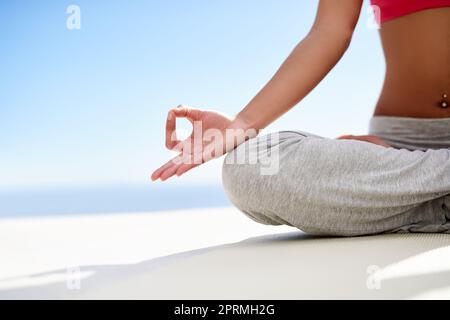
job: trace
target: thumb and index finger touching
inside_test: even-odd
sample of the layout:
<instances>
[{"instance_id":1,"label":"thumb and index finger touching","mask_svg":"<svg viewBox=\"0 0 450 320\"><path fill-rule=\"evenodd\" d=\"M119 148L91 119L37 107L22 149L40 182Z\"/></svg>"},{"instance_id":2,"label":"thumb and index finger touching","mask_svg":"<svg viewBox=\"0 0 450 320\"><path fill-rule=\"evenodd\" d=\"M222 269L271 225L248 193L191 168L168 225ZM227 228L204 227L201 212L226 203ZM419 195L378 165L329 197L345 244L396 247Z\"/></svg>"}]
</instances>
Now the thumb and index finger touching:
<instances>
[{"instance_id":1,"label":"thumb and index finger touching","mask_svg":"<svg viewBox=\"0 0 450 320\"><path fill-rule=\"evenodd\" d=\"M200 111L184 105L181 105L176 108L171 109L168 113L166 123L166 147L170 150L174 149L182 143L182 141L179 141L176 134L176 122L177 118L184 118L192 123L198 119Z\"/></svg>"}]
</instances>

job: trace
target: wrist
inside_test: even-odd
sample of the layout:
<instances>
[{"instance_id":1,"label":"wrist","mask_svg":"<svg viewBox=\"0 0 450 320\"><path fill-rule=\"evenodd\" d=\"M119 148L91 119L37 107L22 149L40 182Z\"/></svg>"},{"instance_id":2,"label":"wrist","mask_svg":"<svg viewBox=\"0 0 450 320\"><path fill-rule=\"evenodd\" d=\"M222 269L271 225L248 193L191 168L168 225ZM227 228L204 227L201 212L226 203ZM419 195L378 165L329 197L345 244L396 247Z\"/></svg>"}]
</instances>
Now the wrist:
<instances>
[{"instance_id":1,"label":"wrist","mask_svg":"<svg viewBox=\"0 0 450 320\"><path fill-rule=\"evenodd\" d=\"M240 111L233 119L231 125L232 128L238 129L242 129L245 131L254 131L256 132L255 136L259 134L262 129L262 128L258 127L257 122L252 119L245 114L241 112Z\"/></svg>"},{"instance_id":2,"label":"wrist","mask_svg":"<svg viewBox=\"0 0 450 320\"><path fill-rule=\"evenodd\" d=\"M230 123L227 127L225 131L226 151L227 152L233 149L239 145L250 139L257 137L260 131L253 126L251 122L247 119L238 115L232 118Z\"/></svg>"}]
</instances>

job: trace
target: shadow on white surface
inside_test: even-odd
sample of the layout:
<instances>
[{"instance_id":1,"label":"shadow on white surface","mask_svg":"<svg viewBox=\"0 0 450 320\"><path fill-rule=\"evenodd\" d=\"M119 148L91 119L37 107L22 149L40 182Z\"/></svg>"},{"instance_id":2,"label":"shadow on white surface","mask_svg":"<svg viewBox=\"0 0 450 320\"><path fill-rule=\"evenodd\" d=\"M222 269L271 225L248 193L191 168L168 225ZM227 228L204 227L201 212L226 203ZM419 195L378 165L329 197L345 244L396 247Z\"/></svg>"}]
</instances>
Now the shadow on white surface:
<instances>
[{"instance_id":1,"label":"shadow on white surface","mask_svg":"<svg viewBox=\"0 0 450 320\"><path fill-rule=\"evenodd\" d=\"M353 238L317 238L308 236L300 232L289 232L280 234L260 236L231 244L215 246L152 259L141 263L126 265L81 266L79 275L67 275L67 269L27 276L0 280L0 298L13 299L20 298L55 299L351 299L394 299L421 298L446 299L450 297L450 235L434 234L403 234Z\"/></svg>"}]
</instances>

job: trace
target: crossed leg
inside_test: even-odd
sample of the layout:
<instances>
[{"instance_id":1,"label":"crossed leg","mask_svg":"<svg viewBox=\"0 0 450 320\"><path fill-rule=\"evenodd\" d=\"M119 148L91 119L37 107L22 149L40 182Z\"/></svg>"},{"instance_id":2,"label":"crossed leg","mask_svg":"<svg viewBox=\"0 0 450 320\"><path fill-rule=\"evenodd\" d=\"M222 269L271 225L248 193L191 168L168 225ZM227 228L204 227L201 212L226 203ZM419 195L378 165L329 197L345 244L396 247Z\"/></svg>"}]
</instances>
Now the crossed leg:
<instances>
[{"instance_id":1,"label":"crossed leg","mask_svg":"<svg viewBox=\"0 0 450 320\"><path fill-rule=\"evenodd\" d=\"M354 236L390 232L450 232L450 149L419 151L389 148L361 141L328 139L309 133L297 131L285 131L249 140L227 155L223 167L223 184L226 192L233 204L252 219L263 224L279 225L283 224L296 227L308 233L322 235ZM277 162L277 171L271 174L262 174L264 162L249 163L250 159L270 159Z\"/></svg>"}]
</instances>

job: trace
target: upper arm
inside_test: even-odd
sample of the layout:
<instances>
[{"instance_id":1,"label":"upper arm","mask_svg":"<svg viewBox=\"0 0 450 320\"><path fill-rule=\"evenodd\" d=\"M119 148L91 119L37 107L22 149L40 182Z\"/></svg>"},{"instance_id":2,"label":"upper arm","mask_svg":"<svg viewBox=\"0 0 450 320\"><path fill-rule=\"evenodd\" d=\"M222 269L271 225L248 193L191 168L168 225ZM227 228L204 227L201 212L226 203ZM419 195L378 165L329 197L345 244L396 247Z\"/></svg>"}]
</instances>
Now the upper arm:
<instances>
[{"instance_id":1,"label":"upper arm","mask_svg":"<svg viewBox=\"0 0 450 320\"><path fill-rule=\"evenodd\" d=\"M344 36L351 36L355 28L359 18L363 1L364 0L320 0L316 17L312 30L312 31L319 30L323 30L340 33Z\"/></svg>"}]
</instances>

